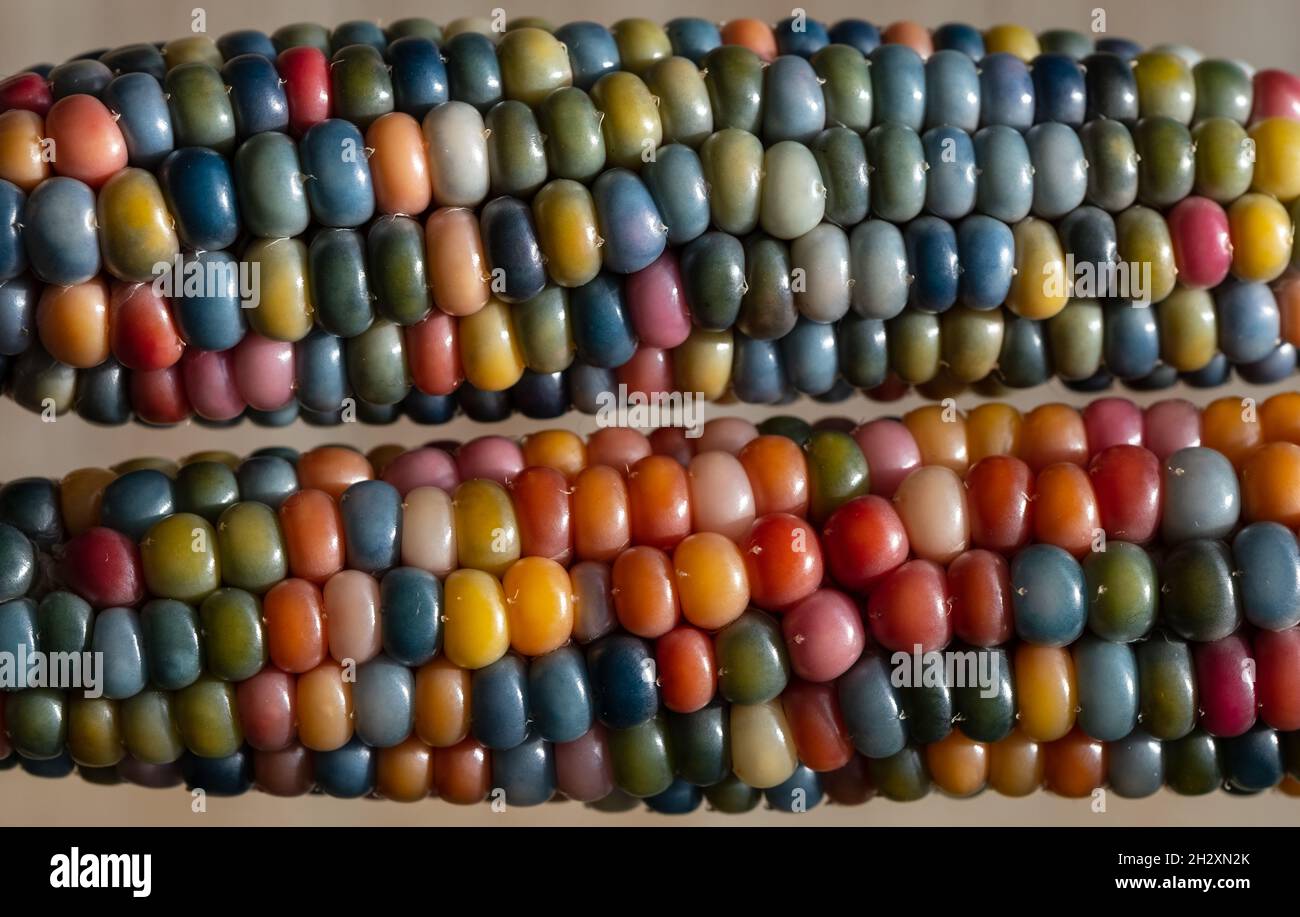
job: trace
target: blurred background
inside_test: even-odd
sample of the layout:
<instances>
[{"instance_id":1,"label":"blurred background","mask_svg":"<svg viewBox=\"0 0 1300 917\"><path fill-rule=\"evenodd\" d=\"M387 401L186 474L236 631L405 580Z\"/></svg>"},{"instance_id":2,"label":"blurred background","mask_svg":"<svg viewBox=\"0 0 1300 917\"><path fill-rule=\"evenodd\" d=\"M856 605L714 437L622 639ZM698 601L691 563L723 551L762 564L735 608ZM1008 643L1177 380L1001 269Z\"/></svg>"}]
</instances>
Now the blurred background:
<instances>
[{"instance_id":1,"label":"blurred background","mask_svg":"<svg viewBox=\"0 0 1300 917\"><path fill-rule=\"evenodd\" d=\"M1143 801L1108 795L1105 812L1094 812L1090 800L1064 800L1042 792L1026 799L1007 799L992 793L959 801L935 794L909 805L876 800L859 807L821 806L799 817L761 810L739 818L700 810L690 816L670 818L641 810L611 815L566 802L494 813L487 805L463 808L432 800L417 804L339 800L323 797L281 799L255 792L233 799L208 798L206 813L195 813L184 789L149 790L131 786L101 787L73 778L42 781L16 769L0 773L0 824L9 825L607 825L1079 825L1300 825L1300 800L1271 793L1249 798L1222 794L1188 799L1165 792ZM713 0L707 7L685 0L661 0L650 9L631 0L573 0L425 3L395 0L225 0L205 6L200 0L0 0L0 77L39 61L58 62L90 48L187 35L194 8L205 8L209 35L244 28L274 29L304 19L329 26L359 17L384 22L407 16L426 16L444 24L460 16L485 16L498 6L509 16L543 15L555 24L584 18L610 24L625 16L651 15L662 22L681 15L705 15L720 20L753 16L773 23L791 14L794 5L763 0ZM1255 66L1300 70L1300 3L1295 0L1151 0L1105 3L1094 0L877 0L869 5L830 0L804 6L809 16L828 22L855 15L881 25L908 17L932 28L948 21L965 21L981 28L1010 21L1038 32L1051 27L1089 31L1095 9L1105 10L1108 33L1150 45L1164 42L1190 45L1212 56L1238 58ZM586 434L595 429L594 418L577 415L541 422L518 418L492 428L460 419L440 427L420 427L405 420L383 428L358 424L322 429L300 424L272 431L247 424L221 431L190 425L160 431L138 427L94 428L70 416L46 423L0 398L0 428L8 446L0 456L0 480L31 474L59 476L77 467L108 465L141 455L178 456L210 448L244 453L262 446L282 444L304 449L327 442L346 442L364 450L386 442L412 447L432 438L465 439L488 432L516 434L562 426ZM856 398L833 406L804 402L781 409L810 419L844 415L859 421L904 413L921 402L913 396L886 404ZM1123 393L1140 404L1181 394L1202 405L1225 395L1262 398L1295 384L1253 389L1235 383L1224 390ZM1011 397L1022 410L1050 400L1085 405L1090 398L1055 384ZM704 420L735 414L759 420L772 412L746 405L707 405ZM963 409L978 403L976 395L956 399Z\"/></svg>"}]
</instances>

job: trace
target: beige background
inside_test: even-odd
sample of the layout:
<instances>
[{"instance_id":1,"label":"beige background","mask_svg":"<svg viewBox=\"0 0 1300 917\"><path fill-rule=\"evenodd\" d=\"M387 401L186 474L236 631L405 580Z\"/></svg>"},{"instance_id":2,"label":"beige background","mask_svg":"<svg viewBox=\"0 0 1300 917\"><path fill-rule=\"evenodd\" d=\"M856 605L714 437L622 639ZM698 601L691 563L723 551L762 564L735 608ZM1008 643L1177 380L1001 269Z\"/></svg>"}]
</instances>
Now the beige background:
<instances>
[{"instance_id":1,"label":"beige background","mask_svg":"<svg viewBox=\"0 0 1300 917\"><path fill-rule=\"evenodd\" d=\"M1110 796L1105 814L1093 813L1089 802L1062 800L1043 793L1022 801L990 794L961 802L934 795L919 803L897 804L881 800L856 808L823 806L799 818L761 810L741 820L701 810L683 820L641 812L610 817L567 802L494 814L486 805L465 809L434 801L411 805L312 798L282 800L254 792L235 799L209 799L206 814L192 813L189 795L180 789L152 791L129 786L99 787L75 779L38 780L16 770L0 774L0 825L464 824L469 825L576 824L970 825L993 824L1093 825L1300 824L1300 800L1272 794L1254 798L1205 797L1187 800L1165 792L1148 800L1130 801ZM982 26L1015 21L1038 31L1051 26L1087 30L1093 8L1105 8L1109 32L1146 43L1179 42L1217 56L1242 58L1254 65L1300 69L1300 4L1293 0L1159 0L1106 4L1091 0L879 0L869 5L838 0L808 5L809 14L829 22L849 15L866 16L882 26L898 18L911 17L931 27L954 19ZM430 438L474 436L489 429L463 420L442 428L423 428L404 422L388 427L352 427L321 430L299 425L275 432L250 426L217 431L194 426L152 432L138 428L94 429L70 417L45 425L5 400L0 403L0 431L8 447L0 458L0 480L30 473L58 475L78 466L108 464L147 453L172 457L210 447L245 452L259 446L282 443L304 448L323 442L347 440L363 448L390 441L412 446ZM39 60L58 61L88 48L175 37L187 31L195 3L163 0L0 0L0 74ZM648 7L630 0L553 0L547 4L483 3L420 4L405 0L226 0L206 6L210 34L252 26L267 30L304 18L330 25L349 18L391 19L420 14L445 22L461 15L480 15L499 5L510 15L544 14L556 24L573 19L594 19L608 23L624 15L645 15ZM791 5L761 0L724 0L710 4L669 0L653 6L655 18L706 14L720 20L749 15L774 21L790 13ZM903 412L915 403L912 399L885 406L857 398L846 404L798 406L807 417L846 415L861 419ZM1016 396L1022 408L1053 399L1082 405L1088 399L1055 385ZM576 416L557 422L512 421L508 429L515 434L554 425L590 432L592 419ZM705 418L738 413L761 418L762 410L712 405ZM1284 386L1238 393L1262 398ZM1200 404L1224 392L1187 394ZM1170 394L1133 396L1140 403Z\"/></svg>"}]
</instances>

